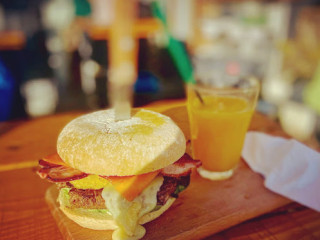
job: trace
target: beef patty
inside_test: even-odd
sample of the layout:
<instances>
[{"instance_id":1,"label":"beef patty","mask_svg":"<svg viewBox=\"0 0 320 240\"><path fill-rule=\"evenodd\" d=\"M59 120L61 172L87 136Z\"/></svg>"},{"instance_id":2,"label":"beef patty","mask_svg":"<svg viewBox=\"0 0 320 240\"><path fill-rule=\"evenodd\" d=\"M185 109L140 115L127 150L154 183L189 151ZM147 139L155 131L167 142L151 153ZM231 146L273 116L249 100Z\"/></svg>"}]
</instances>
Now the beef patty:
<instances>
[{"instance_id":1,"label":"beef patty","mask_svg":"<svg viewBox=\"0 0 320 240\"><path fill-rule=\"evenodd\" d=\"M69 192L70 200L69 198L71 208L99 209L106 209L105 202L101 194L103 189L94 190L92 189L82 189L72 188ZM177 178L164 176L164 180L162 185L157 193L157 205L164 205L170 197L178 198L179 187L184 189L189 185L190 179L190 175L186 176L182 176ZM65 185L61 185L58 187L70 187L71 183Z\"/></svg>"}]
</instances>

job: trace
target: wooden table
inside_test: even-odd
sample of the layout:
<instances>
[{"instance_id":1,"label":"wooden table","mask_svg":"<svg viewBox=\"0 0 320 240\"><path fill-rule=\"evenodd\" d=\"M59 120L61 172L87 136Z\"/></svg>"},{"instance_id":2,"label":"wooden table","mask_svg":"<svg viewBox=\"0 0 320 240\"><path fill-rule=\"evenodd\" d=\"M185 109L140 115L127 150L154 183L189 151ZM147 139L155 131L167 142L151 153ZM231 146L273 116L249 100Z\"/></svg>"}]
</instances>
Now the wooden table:
<instances>
[{"instance_id":1,"label":"wooden table","mask_svg":"<svg viewBox=\"0 0 320 240\"><path fill-rule=\"evenodd\" d=\"M0 123L0 239L63 239L54 219L44 199L45 192L51 184L40 179L35 173L35 167L39 158L55 151L55 141L60 129L64 126L65 122L82 113L72 112L26 121L27 120ZM251 219L211 236L205 239L320 239L320 214L297 203L290 204L258 217ZM275 135L285 136L278 124L261 114L255 113L250 129L266 132ZM160 111L166 110L184 103L171 101L152 104L152 109ZM311 140L306 143L315 149L320 150L317 141Z\"/></svg>"}]
</instances>

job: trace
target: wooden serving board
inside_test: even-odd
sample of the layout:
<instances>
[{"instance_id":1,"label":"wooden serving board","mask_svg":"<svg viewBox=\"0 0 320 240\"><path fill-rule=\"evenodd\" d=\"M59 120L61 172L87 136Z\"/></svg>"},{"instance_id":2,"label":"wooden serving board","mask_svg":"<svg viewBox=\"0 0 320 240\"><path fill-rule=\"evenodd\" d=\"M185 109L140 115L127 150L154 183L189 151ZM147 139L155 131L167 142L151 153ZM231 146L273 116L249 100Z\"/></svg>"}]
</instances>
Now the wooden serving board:
<instances>
[{"instance_id":1,"label":"wooden serving board","mask_svg":"<svg viewBox=\"0 0 320 240\"><path fill-rule=\"evenodd\" d=\"M276 209L289 203L289 200L271 192L263 186L263 177L255 173L248 167L244 161L241 161L234 175L230 179L222 181L210 181L202 178L195 172L192 174L191 183L187 190L181 193L179 197L167 212L158 218L151 222L146 224L147 233L143 239L184 239L200 239L245 221ZM46 199L52 213L63 235L67 239L75 239L79 240L94 239L111 239L112 231L98 231L82 228L67 218L60 210L57 201L57 191L54 186L47 190ZM189 124L185 105L161 111L165 114L169 116L178 124L185 134L188 140L190 136L189 129ZM279 126L275 123L260 114L255 114L251 126L251 130L258 130L276 135L284 135Z\"/></svg>"}]
</instances>

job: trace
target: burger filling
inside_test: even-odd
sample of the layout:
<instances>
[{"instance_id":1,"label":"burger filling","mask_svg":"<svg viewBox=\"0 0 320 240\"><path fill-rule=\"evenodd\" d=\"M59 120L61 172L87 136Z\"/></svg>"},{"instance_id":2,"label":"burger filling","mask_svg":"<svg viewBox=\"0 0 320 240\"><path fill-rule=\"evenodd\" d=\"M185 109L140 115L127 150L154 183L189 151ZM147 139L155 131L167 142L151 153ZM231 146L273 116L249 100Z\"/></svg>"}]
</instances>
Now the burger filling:
<instances>
[{"instance_id":1,"label":"burger filling","mask_svg":"<svg viewBox=\"0 0 320 240\"><path fill-rule=\"evenodd\" d=\"M71 208L97 209L106 209L106 205L104 200L101 194L102 194L103 188L97 189L82 189L76 188L72 183L68 182L62 184L58 182L58 186L62 194L66 196L68 205L67 206ZM163 182L160 188L157 193L157 204L154 210L157 210L166 203L169 198L172 197L177 198L179 193L183 191L189 185L190 181L190 175L185 176L177 177L171 177L163 176Z\"/></svg>"},{"instance_id":2,"label":"burger filling","mask_svg":"<svg viewBox=\"0 0 320 240\"><path fill-rule=\"evenodd\" d=\"M145 174L134 176L116 177L102 176L87 174L56 162L44 160L39 160L40 169L37 171L40 177L56 183L60 189L59 198L60 204L68 208L77 209L83 209L80 211L95 211L104 214L110 214L117 224L119 228L113 233L113 239L125 239L128 237L136 239L142 238L146 231L142 226L138 224L140 218L150 212L158 210L171 198L177 198L179 193L189 186L191 169L200 166L200 162L192 159L186 154L176 162L160 170ZM57 155L53 157L57 160Z\"/></svg>"}]
</instances>

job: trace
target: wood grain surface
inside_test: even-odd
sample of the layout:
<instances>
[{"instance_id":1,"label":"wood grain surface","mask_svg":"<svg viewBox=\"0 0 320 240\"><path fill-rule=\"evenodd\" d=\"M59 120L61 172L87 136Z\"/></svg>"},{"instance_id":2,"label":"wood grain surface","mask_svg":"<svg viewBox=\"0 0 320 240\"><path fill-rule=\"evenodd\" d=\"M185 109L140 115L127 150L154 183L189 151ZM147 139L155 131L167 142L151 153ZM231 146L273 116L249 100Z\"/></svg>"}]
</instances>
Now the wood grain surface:
<instances>
[{"instance_id":1,"label":"wood grain surface","mask_svg":"<svg viewBox=\"0 0 320 240\"><path fill-rule=\"evenodd\" d=\"M158 219L146 225L148 232L145 239L158 239L166 232L180 232L172 235L172 239L197 239L208 235L207 239L320 239L320 214L296 203L287 204L289 201L264 189L261 176L253 173L243 162L232 179L222 182L208 182L197 175L193 175L193 181L189 189L184 192L172 208ZM52 184L42 180L36 175L34 167L38 159L54 151L56 138L62 127L69 121L81 113L68 113L26 121L0 123L0 239L62 239L57 223L52 216L44 197L47 190ZM262 115L257 113L254 117L250 129L261 131L276 135L285 136L278 124ZM186 111L177 111L183 104L174 104L170 103L154 106L156 110L163 111L177 121L188 137ZM209 192L210 200L206 200L203 204L199 204L205 196L198 192L210 185L210 189L223 189L219 193ZM183 211L183 219L175 219L171 222L172 214ZM242 189L241 193L227 193L231 189L235 191ZM246 182L241 180L245 176L246 181L252 182L251 186L247 186ZM316 142L311 141L307 144L316 148ZM197 209L196 213L192 212L188 206ZM252 187L259 190L251 192ZM268 198L272 199L270 205ZM227 201L232 200L232 205ZM237 180L234 186L233 180ZM267 197L263 194L267 191ZM191 222L193 226L187 224Z\"/></svg>"}]
</instances>

